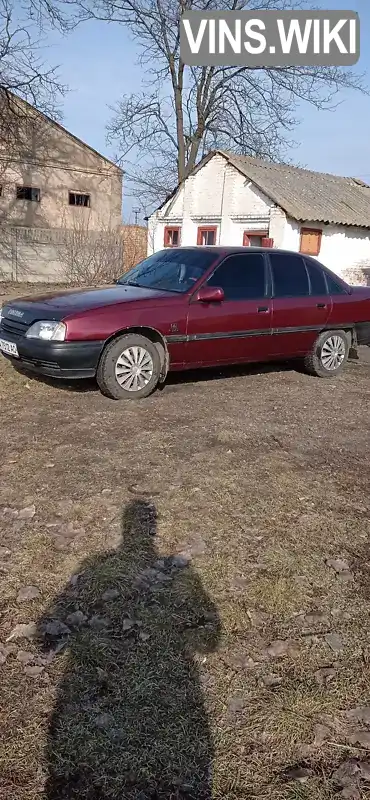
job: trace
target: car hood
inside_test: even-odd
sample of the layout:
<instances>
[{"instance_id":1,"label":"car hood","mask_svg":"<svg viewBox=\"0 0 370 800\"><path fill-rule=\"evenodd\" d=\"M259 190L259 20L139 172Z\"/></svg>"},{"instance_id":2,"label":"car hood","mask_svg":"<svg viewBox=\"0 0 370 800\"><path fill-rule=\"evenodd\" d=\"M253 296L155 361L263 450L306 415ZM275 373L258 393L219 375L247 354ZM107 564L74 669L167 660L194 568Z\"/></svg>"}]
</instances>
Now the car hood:
<instances>
[{"instance_id":1,"label":"car hood","mask_svg":"<svg viewBox=\"0 0 370 800\"><path fill-rule=\"evenodd\" d=\"M116 285L107 287L64 290L17 298L4 305L2 309L2 316L23 323L31 324L35 320L44 319L61 319L74 313L122 303L140 301L157 301L162 298L179 297L178 293L173 293L144 288L125 285Z\"/></svg>"}]
</instances>

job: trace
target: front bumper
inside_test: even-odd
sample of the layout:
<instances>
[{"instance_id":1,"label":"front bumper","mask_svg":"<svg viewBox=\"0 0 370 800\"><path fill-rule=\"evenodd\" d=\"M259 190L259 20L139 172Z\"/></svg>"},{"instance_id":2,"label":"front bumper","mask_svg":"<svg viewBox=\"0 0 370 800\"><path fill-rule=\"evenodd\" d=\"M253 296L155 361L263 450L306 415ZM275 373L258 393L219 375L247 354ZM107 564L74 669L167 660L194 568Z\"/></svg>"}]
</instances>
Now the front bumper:
<instances>
[{"instance_id":1,"label":"front bumper","mask_svg":"<svg viewBox=\"0 0 370 800\"><path fill-rule=\"evenodd\" d=\"M19 358L0 351L3 356L12 362L14 366L18 365L39 374L56 378L69 379L89 378L95 376L100 355L104 345L103 341L54 342L35 339L28 339L24 336L18 336L0 327L0 338L17 345Z\"/></svg>"}]
</instances>

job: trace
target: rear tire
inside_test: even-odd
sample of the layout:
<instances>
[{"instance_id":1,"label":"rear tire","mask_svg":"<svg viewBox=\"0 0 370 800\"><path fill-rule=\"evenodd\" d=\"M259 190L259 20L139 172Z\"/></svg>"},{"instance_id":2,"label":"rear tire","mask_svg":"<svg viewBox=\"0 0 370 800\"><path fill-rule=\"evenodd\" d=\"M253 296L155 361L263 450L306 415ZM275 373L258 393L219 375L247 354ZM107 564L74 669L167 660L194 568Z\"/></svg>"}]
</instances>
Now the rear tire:
<instances>
[{"instance_id":1,"label":"rear tire","mask_svg":"<svg viewBox=\"0 0 370 800\"><path fill-rule=\"evenodd\" d=\"M108 344L104 349L99 362L96 378L99 388L104 395L116 400L137 400L149 396L155 389L159 381L161 369L161 362L157 347L147 338L138 334L130 333L121 336Z\"/></svg>"},{"instance_id":2,"label":"rear tire","mask_svg":"<svg viewBox=\"0 0 370 800\"><path fill-rule=\"evenodd\" d=\"M316 340L311 352L307 354L304 360L305 369L311 374L324 378L330 378L335 377L342 372L348 359L350 344L347 334L342 330L329 330L320 334Z\"/></svg>"}]
</instances>

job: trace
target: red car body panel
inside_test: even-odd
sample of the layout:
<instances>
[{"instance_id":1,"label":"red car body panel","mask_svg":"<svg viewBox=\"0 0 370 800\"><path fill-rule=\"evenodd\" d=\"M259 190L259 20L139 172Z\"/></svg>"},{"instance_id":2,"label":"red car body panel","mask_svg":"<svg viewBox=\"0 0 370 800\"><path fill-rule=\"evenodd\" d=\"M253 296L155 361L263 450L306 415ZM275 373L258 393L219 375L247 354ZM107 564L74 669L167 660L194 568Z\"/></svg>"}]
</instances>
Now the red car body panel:
<instances>
[{"instance_id":1,"label":"red car body panel","mask_svg":"<svg viewBox=\"0 0 370 800\"><path fill-rule=\"evenodd\" d=\"M332 298L327 295L311 297L285 298L272 298L272 324L274 332L273 339L273 356L284 356L305 354L309 351L317 337L317 330L323 330L329 326L333 307ZM294 328L294 333L288 330Z\"/></svg>"},{"instance_id":2,"label":"red car body panel","mask_svg":"<svg viewBox=\"0 0 370 800\"><path fill-rule=\"evenodd\" d=\"M20 358L44 374L78 377L94 375L103 348L113 337L130 330L161 338L169 354L169 369L177 369L293 357L307 354L322 330L343 327L359 335L360 342L370 343L370 288L349 286L316 262L318 268L332 277L345 293L313 295L301 297L274 297L271 288L271 268L268 248L201 248L208 253L208 268L186 293L138 287L126 284L96 289L65 290L17 299L4 306L0 330L0 338L17 344ZM221 302L201 302L197 297L198 290L226 257L256 252L264 256L268 278L266 296L257 300L225 300ZM63 320L67 330L65 341L61 342L26 340L25 330L36 320ZM180 248L176 250L196 250L198 261L200 248ZM215 256L209 265L209 251Z\"/></svg>"},{"instance_id":3,"label":"red car body panel","mask_svg":"<svg viewBox=\"0 0 370 800\"><path fill-rule=\"evenodd\" d=\"M186 337L186 313L188 305L187 297L177 294L161 293L155 292L153 297L138 297L134 300L129 296L124 299L118 297L115 304L109 307L109 314L104 306L93 310L83 311L66 316L63 320L67 327L66 341L91 340L107 341L118 331L147 328L158 332L164 337L170 336L174 329L178 336ZM184 342L174 342L169 345L171 361L172 365L183 364L185 357L185 351Z\"/></svg>"},{"instance_id":4,"label":"red car body panel","mask_svg":"<svg viewBox=\"0 0 370 800\"><path fill-rule=\"evenodd\" d=\"M271 351L272 327L272 305L271 300L263 299L260 301L230 301L225 303L205 304L194 301L189 304L187 311L187 329L186 362L193 367L198 364L209 365L216 363L234 363L267 359ZM213 333L216 338L201 338Z\"/></svg>"}]
</instances>

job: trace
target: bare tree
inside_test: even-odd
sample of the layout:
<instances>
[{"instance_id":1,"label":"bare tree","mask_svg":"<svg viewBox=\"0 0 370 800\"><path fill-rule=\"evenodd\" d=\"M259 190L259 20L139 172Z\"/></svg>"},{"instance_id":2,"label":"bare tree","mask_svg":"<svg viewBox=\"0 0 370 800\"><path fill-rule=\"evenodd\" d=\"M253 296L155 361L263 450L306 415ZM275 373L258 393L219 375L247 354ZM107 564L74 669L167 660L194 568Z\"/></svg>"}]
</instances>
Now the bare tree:
<instances>
[{"instance_id":1,"label":"bare tree","mask_svg":"<svg viewBox=\"0 0 370 800\"><path fill-rule=\"evenodd\" d=\"M57 74L57 69L49 66L43 61L42 52L46 46L47 29L43 33L31 7L23 7L21 3L11 0L0 0L0 90L2 99L14 113L21 114L20 105L15 108L11 98L15 95L28 102L33 106L55 118L59 116L59 104L62 97L66 93L66 88L60 81Z\"/></svg>"},{"instance_id":2,"label":"bare tree","mask_svg":"<svg viewBox=\"0 0 370 800\"><path fill-rule=\"evenodd\" d=\"M292 144L288 135L298 123L297 115L299 106L304 100L319 109L334 108L336 95L344 88L363 89L362 78L350 70L333 67L238 68L230 67L187 67L180 59L179 24L182 14L188 10L230 10L295 9L313 6L308 0L31 0L44 14L47 10L66 27L88 19L105 20L128 28L138 46L140 64L144 69L142 92L123 95L116 107L108 131L109 140L118 147L117 158L124 166L136 194L144 207L162 200L176 184L184 180L203 154L214 148L230 148L237 152L275 160L281 158Z\"/></svg>"},{"instance_id":3,"label":"bare tree","mask_svg":"<svg viewBox=\"0 0 370 800\"><path fill-rule=\"evenodd\" d=\"M67 89L59 80L56 69L45 64L42 58L42 51L46 44L46 27L43 34L39 25L35 20L31 8L23 8L21 4L15 0L0 0L0 182L2 186L7 177L7 171L14 158L23 165L27 154L34 146L37 121L34 108L55 119L60 117L60 102ZM8 222L7 216L2 212L0 222L1 227ZM36 136L40 139L40 124Z\"/></svg>"},{"instance_id":4,"label":"bare tree","mask_svg":"<svg viewBox=\"0 0 370 800\"><path fill-rule=\"evenodd\" d=\"M115 229L108 224L98 231L91 229L90 218L85 216L74 222L73 226L62 225L60 232L60 243L58 247L58 259L60 264L61 280L80 285L94 285L112 282L124 272L124 242L120 229Z\"/></svg>"}]
</instances>

